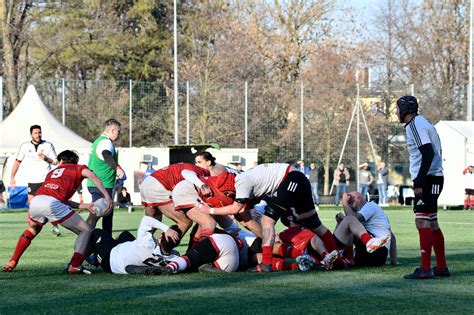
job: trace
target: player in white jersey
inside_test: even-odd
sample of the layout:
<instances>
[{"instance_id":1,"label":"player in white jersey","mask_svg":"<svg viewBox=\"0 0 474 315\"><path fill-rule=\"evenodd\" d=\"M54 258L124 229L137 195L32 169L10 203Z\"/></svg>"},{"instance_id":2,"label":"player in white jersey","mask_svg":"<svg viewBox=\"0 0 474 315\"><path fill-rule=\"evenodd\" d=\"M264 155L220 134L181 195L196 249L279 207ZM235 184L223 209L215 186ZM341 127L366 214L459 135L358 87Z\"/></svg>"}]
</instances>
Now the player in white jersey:
<instances>
[{"instance_id":1,"label":"player in white jersey","mask_svg":"<svg viewBox=\"0 0 474 315\"><path fill-rule=\"evenodd\" d=\"M418 106L417 99L412 96L403 96L397 102L397 113L400 123L405 123L406 137L410 163L410 171L414 186L414 201L415 223L419 233L421 256L421 266L414 273L405 275L405 279L420 279L433 278L433 276L450 276L446 263L444 237L438 223L437 216L438 198L443 188L444 179L442 165L442 153L440 140L436 130L431 123L418 113ZM433 247L436 258L436 266L431 270L431 251Z\"/></svg>"},{"instance_id":2,"label":"player in white jersey","mask_svg":"<svg viewBox=\"0 0 474 315\"><path fill-rule=\"evenodd\" d=\"M143 216L137 232L137 238L127 231L121 233L117 239L113 239L109 234L100 229L95 229L91 238L91 244L94 248L99 263L106 272L118 274L124 274L128 273L126 269L127 265L146 266L164 265L166 264L163 260L161 249L153 234L156 229L160 229L164 232L163 236L176 240L180 237L177 232L169 227L165 224L149 216Z\"/></svg>"},{"instance_id":3,"label":"player in white jersey","mask_svg":"<svg viewBox=\"0 0 474 315\"><path fill-rule=\"evenodd\" d=\"M278 220L289 213L294 216L294 223L305 227L315 232L323 241L329 252L337 249L333 235L321 222L315 209L312 198L311 185L305 175L289 164L277 163L271 164L262 164L236 176L235 181L236 198L234 203L228 206L217 208L212 208L203 203L199 209L205 213L224 215L229 214L235 215L245 210L244 205L253 199L264 199L268 204L265 208L265 213L261 219L262 231L262 262L259 266L259 271L264 272L271 271L271 264L273 256L273 247L275 240L275 225Z\"/></svg>"},{"instance_id":4,"label":"player in white jersey","mask_svg":"<svg viewBox=\"0 0 474 315\"><path fill-rule=\"evenodd\" d=\"M334 232L334 235L338 244L343 251L343 256L348 266L352 265L363 266L383 266L390 251L391 264L397 264L396 239L392 232L388 218L380 206L372 202L366 202L365 198L358 192L352 192L343 195L342 202L345 214L339 212L336 216L336 220L338 224ZM355 258L353 255L353 244L356 249Z\"/></svg>"},{"instance_id":5,"label":"player in white jersey","mask_svg":"<svg viewBox=\"0 0 474 315\"><path fill-rule=\"evenodd\" d=\"M21 164L23 168L28 170L28 202L29 204L44 181L48 172L52 169L52 165L57 164L57 155L54 147L52 143L44 140L42 140L42 133L41 126L37 125L32 125L30 128L31 141L22 144L17 154L12 170L10 184L12 188L16 187L16 182L15 177ZM53 235L60 236L61 234L57 225L53 224Z\"/></svg>"}]
</instances>

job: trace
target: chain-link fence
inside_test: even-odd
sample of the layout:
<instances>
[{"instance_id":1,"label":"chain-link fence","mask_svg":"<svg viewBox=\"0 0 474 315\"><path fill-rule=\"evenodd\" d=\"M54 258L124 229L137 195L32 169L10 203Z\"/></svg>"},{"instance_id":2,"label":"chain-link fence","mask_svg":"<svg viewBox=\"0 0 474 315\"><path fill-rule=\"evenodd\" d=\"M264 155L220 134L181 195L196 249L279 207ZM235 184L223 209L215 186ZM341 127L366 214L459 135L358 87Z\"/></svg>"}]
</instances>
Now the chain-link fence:
<instances>
[{"instance_id":1,"label":"chain-link fence","mask_svg":"<svg viewBox=\"0 0 474 315\"><path fill-rule=\"evenodd\" d=\"M186 82L180 85L178 105L178 134L179 144L216 143L222 147L245 148L259 148L259 162L294 162L301 159L308 163L315 162L320 169L320 182L324 184L323 192L327 194L332 180L332 172L341 159L351 168L353 179L357 174L357 165L367 161L372 163L372 170L376 169L375 163L386 161L397 174L407 175L406 149L397 136L404 133L402 125L396 121L394 106L395 99L401 95L413 93L413 86L405 86L388 92L356 86L343 87L331 86L321 86L310 82L287 85L270 83L246 82L207 85ZM152 82L131 82L77 81L58 80L33 82L42 100L65 125L91 142L102 130L103 121L113 116L122 122L122 137L119 141L118 146L139 146L160 147L174 144L175 126L174 104L172 84ZM14 108L7 102L8 97L3 98L4 109ZM9 115L6 109L4 117Z\"/></svg>"}]
</instances>

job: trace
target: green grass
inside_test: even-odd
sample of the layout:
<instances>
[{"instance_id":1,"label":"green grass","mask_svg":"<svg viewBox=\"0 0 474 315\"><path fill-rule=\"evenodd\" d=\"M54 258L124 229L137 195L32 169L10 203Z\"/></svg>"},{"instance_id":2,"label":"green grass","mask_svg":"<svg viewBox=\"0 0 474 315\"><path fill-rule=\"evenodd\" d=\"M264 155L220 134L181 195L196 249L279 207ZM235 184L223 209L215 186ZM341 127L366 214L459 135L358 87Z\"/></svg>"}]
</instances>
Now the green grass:
<instances>
[{"instance_id":1,"label":"green grass","mask_svg":"<svg viewBox=\"0 0 474 315\"><path fill-rule=\"evenodd\" d=\"M330 272L314 271L306 273L286 272L267 274L238 273L228 274L183 274L171 276L127 276L106 274L100 270L91 276L69 276L62 273L71 256L75 235L63 229L64 237L52 238L49 225L35 240L22 258L16 270L12 274L0 273L0 314L36 313L174 313L279 314L283 313L388 314L418 313L425 314L472 314L474 310L474 212L452 211L440 211L439 220L445 234L448 264L452 273L452 278L412 281L402 279L402 275L412 271L419 263L418 237L414 224L414 215L409 208L391 208L387 211L398 241L400 265ZM19 235L26 228L26 212L16 213L0 213L0 263L6 262L11 255ZM114 217L114 235L125 229L135 232L142 215L141 210L130 214L119 210ZM333 218L337 210L333 207L323 207L319 214L326 226L333 229L335 225Z\"/></svg>"}]
</instances>

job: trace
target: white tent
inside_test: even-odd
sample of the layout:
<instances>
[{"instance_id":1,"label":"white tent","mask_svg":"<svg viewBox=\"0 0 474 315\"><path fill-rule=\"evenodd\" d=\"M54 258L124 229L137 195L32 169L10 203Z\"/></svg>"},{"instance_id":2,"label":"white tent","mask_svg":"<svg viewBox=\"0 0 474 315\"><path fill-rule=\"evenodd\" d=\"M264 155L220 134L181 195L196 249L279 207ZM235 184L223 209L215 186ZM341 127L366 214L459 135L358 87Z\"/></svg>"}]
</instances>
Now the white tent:
<instances>
[{"instance_id":1,"label":"white tent","mask_svg":"<svg viewBox=\"0 0 474 315\"><path fill-rule=\"evenodd\" d=\"M58 151L66 149L81 149L83 148L90 149L91 143L81 137L61 123L44 104L40 98L34 86L30 84L18 105L10 115L2 122L0 122L0 150L12 149L16 151L22 143L31 140L29 129L31 125L37 124L42 127L43 139L52 142Z\"/></svg>"},{"instance_id":2,"label":"white tent","mask_svg":"<svg viewBox=\"0 0 474 315\"><path fill-rule=\"evenodd\" d=\"M444 206L455 206L462 205L464 200L465 178L462 173L465 167L469 165L474 165L474 122L470 121L440 121L435 126L441 141L443 158L444 188L437 203Z\"/></svg>"},{"instance_id":3,"label":"white tent","mask_svg":"<svg viewBox=\"0 0 474 315\"><path fill-rule=\"evenodd\" d=\"M61 123L44 104L40 98L34 86L30 85L27 89L20 102L11 114L2 122L0 122L0 165L2 172L2 176L6 185L9 184L11 169L16 154L21 144L31 140L29 127L36 124L42 126L43 139L52 142L55 147L57 153L67 149L72 149L81 153L81 163L87 163L88 156L87 154L91 147L91 143L81 137ZM20 166L16 179L18 185L26 185L27 181L27 176Z\"/></svg>"}]
</instances>

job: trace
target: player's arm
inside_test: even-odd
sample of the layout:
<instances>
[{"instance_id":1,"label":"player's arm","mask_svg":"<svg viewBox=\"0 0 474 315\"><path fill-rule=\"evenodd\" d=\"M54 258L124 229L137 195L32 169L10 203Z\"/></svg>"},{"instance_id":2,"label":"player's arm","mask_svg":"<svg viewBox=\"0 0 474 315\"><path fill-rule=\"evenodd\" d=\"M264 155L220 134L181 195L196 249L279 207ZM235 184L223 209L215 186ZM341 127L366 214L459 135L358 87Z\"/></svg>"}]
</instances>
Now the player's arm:
<instances>
[{"instance_id":1,"label":"player's arm","mask_svg":"<svg viewBox=\"0 0 474 315\"><path fill-rule=\"evenodd\" d=\"M397 245L395 236L392 231L391 233L391 237L390 252L390 261L391 265L396 265L398 264L397 255Z\"/></svg>"},{"instance_id":2,"label":"player's arm","mask_svg":"<svg viewBox=\"0 0 474 315\"><path fill-rule=\"evenodd\" d=\"M164 232L166 237L172 239L177 242L179 239L179 234L168 226L160 221L152 217L148 216L144 216L141 221L139 228L138 227L137 237L140 237L146 235L146 233L153 233L155 229L159 229Z\"/></svg>"},{"instance_id":3,"label":"player's arm","mask_svg":"<svg viewBox=\"0 0 474 315\"><path fill-rule=\"evenodd\" d=\"M101 153L103 159L111 169L115 169L117 172L117 177L118 179L122 179L125 175L125 173L121 167L115 160L113 157L112 152L108 150L103 150Z\"/></svg>"},{"instance_id":4,"label":"player's arm","mask_svg":"<svg viewBox=\"0 0 474 315\"><path fill-rule=\"evenodd\" d=\"M186 169L181 171L181 175L182 175L184 179L193 184L200 189L201 193L205 196L209 196L213 195L209 187L202 182L194 171L188 170L187 171Z\"/></svg>"},{"instance_id":5,"label":"player's arm","mask_svg":"<svg viewBox=\"0 0 474 315\"><path fill-rule=\"evenodd\" d=\"M92 211L93 203L78 203L74 201L70 200L69 200L64 203L68 205L72 208L77 209L87 209L89 212Z\"/></svg>"},{"instance_id":6,"label":"player's arm","mask_svg":"<svg viewBox=\"0 0 474 315\"><path fill-rule=\"evenodd\" d=\"M11 175L10 181L10 185L11 187L15 187L16 185L15 177L21 163L21 160L16 159L13 165Z\"/></svg>"},{"instance_id":7,"label":"player's arm","mask_svg":"<svg viewBox=\"0 0 474 315\"><path fill-rule=\"evenodd\" d=\"M414 187L415 189L423 187L425 183L427 174L429 170L434 157L434 151L431 143L428 143L423 145L418 148L422 156L421 164L420 169L415 179L414 180Z\"/></svg>"},{"instance_id":8,"label":"player's arm","mask_svg":"<svg viewBox=\"0 0 474 315\"><path fill-rule=\"evenodd\" d=\"M240 200L236 199L231 205L226 206L217 208L213 208L208 205L205 203L200 203L198 207L192 208L198 210L199 212L214 215L233 215L238 214L243 208L245 203L246 202L241 199Z\"/></svg>"},{"instance_id":9,"label":"player's arm","mask_svg":"<svg viewBox=\"0 0 474 315\"><path fill-rule=\"evenodd\" d=\"M112 209L113 206L113 202L111 198L104 187L101 181L97 176L97 175L87 168L84 168L81 173L82 176L90 179L96 187L102 194L105 198L108 204L108 210Z\"/></svg>"},{"instance_id":10,"label":"player's arm","mask_svg":"<svg viewBox=\"0 0 474 315\"><path fill-rule=\"evenodd\" d=\"M41 159L47 163L53 165L54 165L58 164L57 157L54 147L52 144L50 144L50 148L46 155L42 149L39 155L40 159Z\"/></svg>"},{"instance_id":11,"label":"player's arm","mask_svg":"<svg viewBox=\"0 0 474 315\"><path fill-rule=\"evenodd\" d=\"M369 176L369 181L368 185L369 185L373 182L374 178L371 173Z\"/></svg>"}]
</instances>

